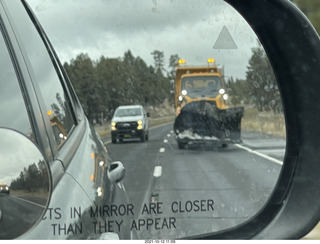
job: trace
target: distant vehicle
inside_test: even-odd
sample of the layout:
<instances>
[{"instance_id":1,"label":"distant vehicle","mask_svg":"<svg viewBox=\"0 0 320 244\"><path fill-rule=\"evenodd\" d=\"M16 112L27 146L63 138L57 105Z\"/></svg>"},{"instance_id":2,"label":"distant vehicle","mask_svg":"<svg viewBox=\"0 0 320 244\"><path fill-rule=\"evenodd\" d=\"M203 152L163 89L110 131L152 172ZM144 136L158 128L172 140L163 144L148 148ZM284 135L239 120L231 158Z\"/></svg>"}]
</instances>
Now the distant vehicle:
<instances>
[{"instance_id":1,"label":"distant vehicle","mask_svg":"<svg viewBox=\"0 0 320 244\"><path fill-rule=\"evenodd\" d=\"M147 113L141 105L128 105L126 106L119 106L116 110L112 119L111 126L111 131L112 143L116 143L117 140L122 141L123 139L136 138L140 138L142 142L149 139L148 122L148 117L150 117L149 113Z\"/></svg>"},{"instance_id":2,"label":"distant vehicle","mask_svg":"<svg viewBox=\"0 0 320 244\"><path fill-rule=\"evenodd\" d=\"M2 193L9 194L10 194L10 190L9 185L8 187L6 183L0 183L0 191L1 195Z\"/></svg>"}]
</instances>

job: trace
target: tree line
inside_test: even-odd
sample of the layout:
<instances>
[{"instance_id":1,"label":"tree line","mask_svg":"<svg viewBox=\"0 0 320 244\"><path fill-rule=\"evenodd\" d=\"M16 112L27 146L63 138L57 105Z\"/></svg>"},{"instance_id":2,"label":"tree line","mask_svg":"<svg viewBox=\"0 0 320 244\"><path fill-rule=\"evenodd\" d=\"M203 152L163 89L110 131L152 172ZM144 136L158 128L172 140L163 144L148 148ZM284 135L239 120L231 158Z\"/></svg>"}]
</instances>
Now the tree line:
<instances>
[{"instance_id":1,"label":"tree line","mask_svg":"<svg viewBox=\"0 0 320 244\"><path fill-rule=\"evenodd\" d=\"M272 111L275 113L283 113L280 93L274 73L272 67L266 54L262 46L261 45L255 48L252 48L252 55L248 63L246 75L246 79L243 80L239 79L234 80L232 77L227 81L227 88L232 104L237 105L241 104L244 105L251 105L256 107L258 111Z\"/></svg>"},{"instance_id":2,"label":"tree line","mask_svg":"<svg viewBox=\"0 0 320 244\"><path fill-rule=\"evenodd\" d=\"M48 174L47 164L43 161L39 161L38 164L34 163L30 165L26 168L26 166L20 173L18 177L11 182L10 187L11 190L21 190L31 192L35 192L43 190L48 191L49 189L49 180L50 178Z\"/></svg>"},{"instance_id":3,"label":"tree line","mask_svg":"<svg viewBox=\"0 0 320 244\"><path fill-rule=\"evenodd\" d=\"M166 100L172 102L173 98L171 92L172 87L171 83L174 67L175 60L178 59L178 55L171 55L169 62L169 71L166 71L164 64L164 53L160 51L156 50L151 53L154 59L154 66L150 65L148 66L142 58L136 57L128 49L122 58L109 58L102 55L99 60L93 60L86 54L79 54L76 58L71 60L70 63L64 63L64 67L72 83L87 116L90 121L99 121L101 114L109 120L112 116L114 111L119 105L140 104L144 106L155 106L162 103Z\"/></svg>"},{"instance_id":4,"label":"tree line","mask_svg":"<svg viewBox=\"0 0 320 244\"><path fill-rule=\"evenodd\" d=\"M139 57L135 57L129 49L122 58L110 58L102 56L97 61L93 60L86 54L80 54L69 62L64 63L64 67L73 85L86 114L90 122L98 121L103 117L111 120L114 111L119 105L136 104L155 107L167 100L173 107L173 92L174 88L172 82L175 77L175 68L179 59L178 54L170 55L168 69L164 68L164 53L160 51L156 50L151 53L154 59L154 66L148 66L145 61ZM252 55L248 63L246 77L244 80L230 78L227 82L227 88L232 104L245 104L255 106L260 111L273 111L276 113L282 112L282 107L279 90L277 84L272 68L262 46L259 46L252 49Z\"/></svg>"}]
</instances>

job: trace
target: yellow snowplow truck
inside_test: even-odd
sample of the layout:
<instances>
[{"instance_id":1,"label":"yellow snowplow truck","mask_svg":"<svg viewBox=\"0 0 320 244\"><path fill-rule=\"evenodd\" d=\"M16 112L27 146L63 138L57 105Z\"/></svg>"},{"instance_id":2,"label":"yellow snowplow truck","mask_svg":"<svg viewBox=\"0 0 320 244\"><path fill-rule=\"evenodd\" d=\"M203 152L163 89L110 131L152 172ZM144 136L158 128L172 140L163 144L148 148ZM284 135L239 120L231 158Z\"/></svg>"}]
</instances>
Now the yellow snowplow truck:
<instances>
[{"instance_id":1,"label":"yellow snowplow truck","mask_svg":"<svg viewBox=\"0 0 320 244\"><path fill-rule=\"evenodd\" d=\"M244 107L232 107L228 106L228 95L225 88L223 67L217 66L214 59L208 59L208 65L200 67L191 66L187 66L185 60L180 60L176 69L175 90L175 100L176 118L174 124L174 130L179 149L185 148L186 145L191 144L205 143L211 145L216 145L224 147L231 143L237 143L241 142L241 121L244 111Z\"/></svg>"}]
</instances>

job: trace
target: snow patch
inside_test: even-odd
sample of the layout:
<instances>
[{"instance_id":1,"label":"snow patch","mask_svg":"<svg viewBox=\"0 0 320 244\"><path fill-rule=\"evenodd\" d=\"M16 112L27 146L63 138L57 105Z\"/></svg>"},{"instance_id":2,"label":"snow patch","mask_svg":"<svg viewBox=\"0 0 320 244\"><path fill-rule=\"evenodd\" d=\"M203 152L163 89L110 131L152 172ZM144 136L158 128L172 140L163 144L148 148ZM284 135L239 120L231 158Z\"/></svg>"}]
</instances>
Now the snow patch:
<instances>
[{"instance_id":1,"label":"snow patch","mask_svg":"<svg viewBox=\"0 0 320 244\"><path fill-rule=\"evenodd\" d=\"M188 129L190 130L186 130L181 133L178 133L177 137L180 139L184 139L197 140L215 140L213 141L220 140L216 137L212 136L200 136L199 134L195 133L194 134L192 129Z\"/></svg>"}]
</instances>

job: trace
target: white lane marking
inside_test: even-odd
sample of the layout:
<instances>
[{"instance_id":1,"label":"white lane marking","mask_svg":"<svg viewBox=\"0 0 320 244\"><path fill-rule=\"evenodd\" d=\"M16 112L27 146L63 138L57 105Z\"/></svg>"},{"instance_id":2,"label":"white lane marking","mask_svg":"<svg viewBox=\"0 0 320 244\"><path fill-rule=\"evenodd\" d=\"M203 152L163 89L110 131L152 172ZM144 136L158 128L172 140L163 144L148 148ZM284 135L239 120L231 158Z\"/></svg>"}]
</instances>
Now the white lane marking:
<instances>
[{"instance_id":1,"label":"white lane marking","mask_svg":"<svg viewBox=\"0 0 320 244\"><path fill-rule=\"evenodd\" d=\"M162 174L162 166L155 166L153 176L156 177L160 177Z\"/></svg>"},{"instance_id":2,"label":"white lane marking","mask_svg":"<svg viewBox=\"0 0 320 244\"><path fill-rule=\"evenodd\" d=\"M10 196L20 201L23 201L36 206L43 208L45 208L45 206L38 204L34 202L32 202L28 200L15 196Z\"/></svg>"},{"instance_id":3,"label":"white lane marking","mask_svg":"<svg viewBox=\"0 0 320 244\"><path fill-rule=\"evenodd\" d=\"M259 156L266 159L271 161L280 165L283 165L283 162L279 160L269 156L262 153L258 152L246 147L239 144L236 144L234 145L244 150L248 151L248 152Z\"/></svg>"},{"instance_id":4,"label":"white lane marking","mask_svg":"<svg viewBox=\"0 0 320 244\"><path fill-rule=\"evenodd\" d=\"M168 140L166 139L164 139L164 143L168 143Z\"/></svg>"},{"instance_id":5,"label":"white lane marking","mask_svg":"<svg viewBox=\"0 0 320 244\"><path fill-rule=\"evenodd\" d=\"M159 152L163 153L164 151L165 153L165 148L161 147L163 148L160 148Z\"/></svg>"}]
</instances>

